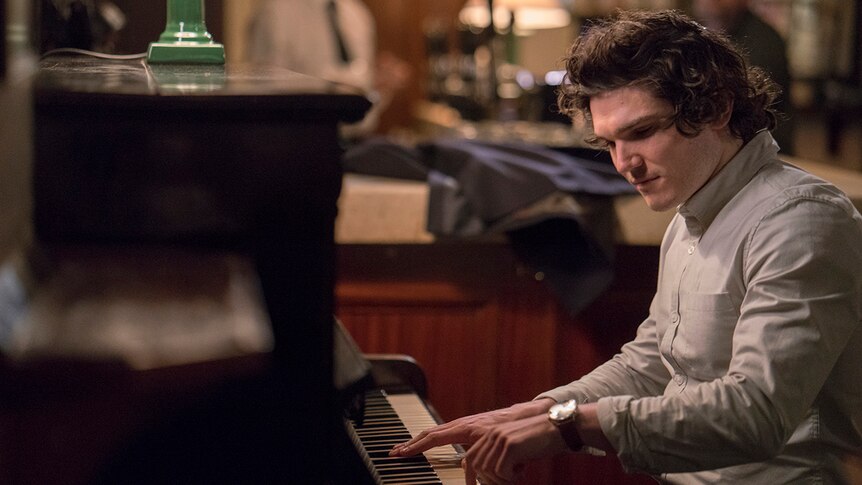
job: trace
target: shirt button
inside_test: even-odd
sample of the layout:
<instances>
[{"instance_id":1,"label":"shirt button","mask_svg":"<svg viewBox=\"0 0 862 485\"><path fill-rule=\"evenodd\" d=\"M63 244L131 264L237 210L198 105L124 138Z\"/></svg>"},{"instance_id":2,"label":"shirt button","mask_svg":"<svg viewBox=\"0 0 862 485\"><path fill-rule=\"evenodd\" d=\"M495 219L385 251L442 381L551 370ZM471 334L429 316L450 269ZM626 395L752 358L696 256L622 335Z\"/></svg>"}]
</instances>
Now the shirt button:
<instances>
[{"instance_id":1,"label":"shirt button","mask_svg":"<svg viewBox=\"0 0 862 485\"><path fill-rule=\"evenodd\" d=\"M686 376L680 373L676 373L673 377L673 381L679 386L682 386L686 381Z\"/></svg>"},{"instance_id":2,"label":"shirt button","mask_svg":"<svg viewBox=\"0 0 862 485\"><path fill-rule=\"evenodd\" d=\"M695 245L693 244L689 246L688 251L687 251L689 255L692 255L694 253L695 249Z\"/></svg>"},{"instance_id":3,"label":"shirt button","mask_svg":"<svg viewBox=\"0 0 862 485\"><path fill-rule=\"evenodd\" d=\"M672 323L677 323L679 320L679 314L675 312L674 311L671 315L671 319Z\"/></svg>"}]
</instances>

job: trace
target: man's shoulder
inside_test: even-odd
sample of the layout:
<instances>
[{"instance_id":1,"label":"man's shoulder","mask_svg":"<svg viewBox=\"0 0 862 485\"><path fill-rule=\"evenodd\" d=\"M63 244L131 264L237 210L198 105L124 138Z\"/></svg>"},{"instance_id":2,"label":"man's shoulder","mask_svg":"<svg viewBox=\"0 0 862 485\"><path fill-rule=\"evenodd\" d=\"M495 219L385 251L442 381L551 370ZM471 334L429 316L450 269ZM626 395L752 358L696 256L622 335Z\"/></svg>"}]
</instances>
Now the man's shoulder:
<instances>
[{"instance_id":1,"label":"man's shoulder","mask_svg":"<svg viewBox=\"0 0 862 485\"><path fill-rule=\"evenodd\" d=\"M725 217L740 221L744 220L755 221L771 215L775 216L782 208L786 209L792 205L799 206L826 204L832 206L851 217L858 213L849 198L833 184L802 169L779 160L775 160L762 166L752 179L738 192L722 211Z\"/></svg>"},{"instance_id":2,"label":"man's shoulder","mask_svg":"<svg viewBox=\"0 0 862 485\"><path fill-rule=\"evenodd\" d=\"M825 196L833 196L842 199L847 199L843 192L830 182L795 165L781 160L775 160L765 165L755 178L760 178L764 184L768 184L775 190L788 195L795 194L801 198L807 194L814 195L821 194Z\"/></svg>"}]
</instances>

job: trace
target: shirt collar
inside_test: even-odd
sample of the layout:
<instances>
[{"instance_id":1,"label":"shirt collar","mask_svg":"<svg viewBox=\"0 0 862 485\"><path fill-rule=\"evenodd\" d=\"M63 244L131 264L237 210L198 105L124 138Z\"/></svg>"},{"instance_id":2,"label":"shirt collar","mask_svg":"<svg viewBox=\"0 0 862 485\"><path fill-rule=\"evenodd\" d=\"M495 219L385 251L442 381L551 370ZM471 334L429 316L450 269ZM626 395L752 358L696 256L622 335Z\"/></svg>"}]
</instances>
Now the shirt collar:
<instances>
[{"instance_id":1,"label":"shirt collar","mask_svg":"<svg viewBox=\"0 0 862 485\"><path fill-rule=\"evenodd\" d=\"M764 129L745 145L739 151L729 162L689 199L678 207L678 212L685 220L686 224L690 231L698 235L702 234L725 205L748 183L763 166L777 159L778 147L770 133Z\"/></svg>"}]
</instances>

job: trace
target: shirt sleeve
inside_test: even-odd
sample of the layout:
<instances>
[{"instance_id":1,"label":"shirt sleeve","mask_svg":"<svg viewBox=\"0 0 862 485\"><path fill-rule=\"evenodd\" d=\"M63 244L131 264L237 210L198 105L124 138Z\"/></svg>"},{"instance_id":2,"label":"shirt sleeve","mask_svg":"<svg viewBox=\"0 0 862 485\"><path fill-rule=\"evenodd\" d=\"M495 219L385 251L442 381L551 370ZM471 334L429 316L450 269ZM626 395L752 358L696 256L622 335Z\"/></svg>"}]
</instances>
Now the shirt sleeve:
<instances>
[{"instance_id":1,"label":"shirt sleeve","mask_svg":"<svg viewBox=\"0 0 862 485\"><path fill-rule=\"evenodd\" d=\"M766 460L776 455L806 416L848 341L860 325L859 301L862 254L859 215L849 207L818 197L802 197L783 201L770 211L751 229L744 246L741 270L745 291L732 339L732 353L727 373L719 379L689 385L684 392L652 397L618 396L601 398L597 408L602 429L617 451L624 466L630 471L679 472L714 469L737 464Z\"/></svg>"}]
</instances>

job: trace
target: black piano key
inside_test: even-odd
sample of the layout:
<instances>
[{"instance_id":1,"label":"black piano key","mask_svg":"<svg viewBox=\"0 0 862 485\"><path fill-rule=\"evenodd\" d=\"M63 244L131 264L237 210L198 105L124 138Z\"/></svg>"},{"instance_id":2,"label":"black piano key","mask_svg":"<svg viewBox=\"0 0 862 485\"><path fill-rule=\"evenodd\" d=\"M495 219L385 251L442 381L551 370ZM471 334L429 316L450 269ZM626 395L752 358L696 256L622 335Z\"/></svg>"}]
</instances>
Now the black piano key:
<instances>
[{"instance_id":1,"label":"black piano key","mask_svg":"<svg viewBox=\"0 0 862 485\"><path fill-rule=\"evenodd\" d=\"M423 455L408 457L390 457L388 453L394 445L412 439L410 434L381 391L371 391L366 395L365 410L362 422L352 421L354 431L382 484L408 484L412 485L427 484L441 484L439 478L431 465Z\"/></svg>"}]
</instances>

